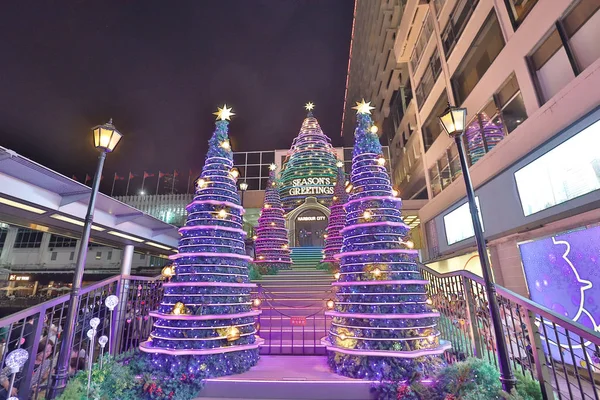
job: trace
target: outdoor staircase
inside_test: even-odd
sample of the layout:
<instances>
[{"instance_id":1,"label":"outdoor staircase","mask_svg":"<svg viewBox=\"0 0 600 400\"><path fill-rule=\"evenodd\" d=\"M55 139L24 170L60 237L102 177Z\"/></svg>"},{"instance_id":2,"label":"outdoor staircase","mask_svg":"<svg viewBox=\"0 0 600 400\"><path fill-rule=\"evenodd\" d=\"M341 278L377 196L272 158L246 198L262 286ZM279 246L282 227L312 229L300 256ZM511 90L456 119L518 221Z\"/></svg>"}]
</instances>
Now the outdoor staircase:
<instances>
[{"instance_id":1,"label":"outdoor staircase","mask_svg":"<svg viewBox=\"0 0 600 400\"><path fill-rule=\"evenodd\" d=\"M291 258L293 262L293 266L292 269L301 270L305 268L314 269L316 265L322 261L323 257L323 248L319 247L295 247L291 249Z\"/></svg>"},{"instance_id":2,"label":"outdoor staircase","mask_svg":"<svg viewBox=\"0 0 600 400\"><path fill-rule=\"evenodd\" d=\"M325 349L320 341L322 337L326 336L329 325L329 320L324 314L327 300L333 298L331 284L334 279L331 273L316 268L322 257L322 248L293 248L291 254L293 262L292 269L280 271L277 275L265 275L260 280L252 281L260 286L252 296L261 298L262 302L261 307L262 313L259 319L260 326L259 335L266 341L261 350L261 354L303 354L308 355L325 354Z\"/></svg>"}]
</instances>

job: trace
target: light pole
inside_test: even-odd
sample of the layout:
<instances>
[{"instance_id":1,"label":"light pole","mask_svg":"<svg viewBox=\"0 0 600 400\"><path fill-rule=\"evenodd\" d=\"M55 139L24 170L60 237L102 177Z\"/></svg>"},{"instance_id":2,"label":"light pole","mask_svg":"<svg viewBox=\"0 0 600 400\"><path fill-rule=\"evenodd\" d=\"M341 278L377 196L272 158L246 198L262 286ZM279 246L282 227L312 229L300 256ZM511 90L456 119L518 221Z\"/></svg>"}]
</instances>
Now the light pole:
<instances>
[{"instance_id":1,"label":"light pole","mask_svg":"<svg viewBox=\"0 0 600 400\"><path fill-rule=\"evenodd\" d=\"M241 182L239 186L241 191L241 205L243 208L244 204L244 194L247 189L248 189L248 184L245 182Z\"/></svg>"},{"instance_id":2,"label":"light pole","mask_svg":"<svg viewBox=\"0 0 600 400\"><path fill-rule=\"evenodd\" d=\"M466 127L466 118L467 112L466 108L453 107L449 105L444 114L438 117L441 124L448 135L454 139L457 147L466 188L467 195L474 231L478 253L480 259L490 313L496 341L497 355L499 362L503 389L509 393L517 384L511 368L508 350L503 330L501 317L497 300L495 283L493 282L491 270L478 209L466 159L462 136Z\"/></svg>"},{"instance_id":3,"label":"light pole","mask_svg":"<svg viewBox=\"0 0 600 400\"><path fill-rule=\"evenodd\" d=\"M63 339L62 341L56 373L51 393L51 398L53 398L61 393L67 382L73 338L80 300L80 292L88 248L88 244L92 225L96 199L102 174L106 154L112 152L120 141L122 135L114 126L111 119L108 123L94 127L92 130L94 143L94 147L99 150L98 165L93 181L91 194L81 237L81 244L78 252L77 261L70 297L66 322L62 334Z\"/></svg>"}]
</instances>

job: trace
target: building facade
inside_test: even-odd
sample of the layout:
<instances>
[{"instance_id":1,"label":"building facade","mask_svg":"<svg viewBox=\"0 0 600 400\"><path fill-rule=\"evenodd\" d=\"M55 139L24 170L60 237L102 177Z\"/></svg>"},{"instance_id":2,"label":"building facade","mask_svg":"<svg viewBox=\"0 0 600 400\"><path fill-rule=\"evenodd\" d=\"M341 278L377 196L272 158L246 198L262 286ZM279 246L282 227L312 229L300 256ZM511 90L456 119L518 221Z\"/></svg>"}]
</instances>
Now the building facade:
<instances>
[{"instance_id":1,"label":"building facade","mask_svg":"<svg viewBox=\"0 0 600 400\"><path fill-rule=\"evenodd\" d=\"M404 5L394 44L395 62L405 65L408 74L402 76L397 87L412 88L405 96L406 107L400 120L384 108L379 120L387 137L391 137L390 150L394 181L404 199L424 196L427 200L419 212L423 227L421 235L427 245L422 257L438 270L470 269L478 273L479 268L461 173L457 150L452 140L444 135L437 119L449 103L467 108L469 122L464 137L472 179L475 186L496 281L525 296L533 290L527 284L528 265L523 261L522 248L529 242L556 236L573 229L591 229L600 221L599 198L600 158L591 152L598 140L600 93L595 89L600 83L600 43L596 39L600 31L600 2L592 0L434 0L429 2L408 0ZM375 19L368 13L361 13L360 4L371 2L358 0L355 27ZM353 71L351 67L347 93L352 93ZM352 64L356 62L355 51L358 41L354 40ZM391 0L383 3L388 7L396 3ZM600 249L600 242L590 244ZM367 97L370 90L361 88ZM369 89L378 89L374 82Z\"/></svg>"}]
</instances>

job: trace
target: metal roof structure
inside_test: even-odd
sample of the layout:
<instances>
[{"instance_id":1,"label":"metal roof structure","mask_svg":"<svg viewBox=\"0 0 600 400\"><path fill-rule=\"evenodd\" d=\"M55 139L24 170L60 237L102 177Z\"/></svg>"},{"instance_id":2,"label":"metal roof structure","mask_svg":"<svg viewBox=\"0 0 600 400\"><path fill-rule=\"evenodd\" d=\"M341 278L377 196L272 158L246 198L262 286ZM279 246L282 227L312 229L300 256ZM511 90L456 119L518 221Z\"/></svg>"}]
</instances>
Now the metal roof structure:
<instances>
[{"instance_id":1,"label":"metal roof structure","mask_svg":"<svg viewBox=\"0 0 600 400\"><path fill-rule=\"evenodd\" d=\"M80 237L91 192L91 188L18 154L13 151L0 146L0 221L16 225L67 236ZM115 247L121 247L128 244L134 245L136 250L158 255L172 254L176 251L179 237L177 227L144 213L109 196L99 193L97 199L90 241Z\"/></svg>"}]
</instances>

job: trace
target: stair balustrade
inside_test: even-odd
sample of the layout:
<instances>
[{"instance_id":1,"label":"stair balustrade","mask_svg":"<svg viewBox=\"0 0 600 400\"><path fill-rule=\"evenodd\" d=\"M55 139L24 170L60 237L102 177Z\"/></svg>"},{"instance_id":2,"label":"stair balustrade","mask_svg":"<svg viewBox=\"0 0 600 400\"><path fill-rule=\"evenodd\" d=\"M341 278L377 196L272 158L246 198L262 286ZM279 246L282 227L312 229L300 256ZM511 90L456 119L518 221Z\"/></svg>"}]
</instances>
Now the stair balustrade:
<instances>
[{"instance_id":1,"label":"stair balustrade","mask_svg":"<svg viewBox=\"0 0 600 400\"><path fill-rule=\"evenodd\" d=\"M543 306L500 286L496 285L504 333L506 338L513 369L538 380L544 399L599 399L600 383L600 334ZM445 355L450 362L470 357L483 358L498 367L495 342L483 279L467 271L463 271L441 274L423 265L419 265L422 274L429 282L427 289L431 304L441 313L439 328L444 338L452 342L452 350ZM590 322L597 328L593 319L587 310L583 310L590 318Z\"/></svg>"}]
</instances>

